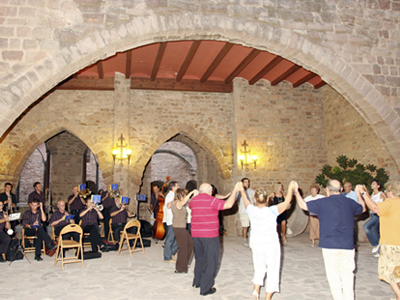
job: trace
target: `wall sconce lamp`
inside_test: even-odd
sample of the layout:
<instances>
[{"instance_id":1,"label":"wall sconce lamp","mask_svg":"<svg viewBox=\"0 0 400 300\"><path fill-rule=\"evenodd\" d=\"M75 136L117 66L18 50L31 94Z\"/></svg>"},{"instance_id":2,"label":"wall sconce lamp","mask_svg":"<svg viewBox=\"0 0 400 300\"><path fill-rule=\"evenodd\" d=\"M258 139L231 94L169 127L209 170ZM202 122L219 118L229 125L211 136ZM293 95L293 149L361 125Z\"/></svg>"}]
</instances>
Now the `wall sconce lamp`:
<instances>
[{"instance_id":1,"label":"wall sconce lamp","mask_svg":"<svg viewBox=\"0 0 400 300\"><path fill-rule=\"evenodd\" d=\"M245 170L248 171L248 167L252 162L254 165L254 171L256 168L257 157L254 153L252 156L250 149L247 147L249 146L246 142L246 140L244 140L244 142L242 145L243 148L240 151L239 159L241 163L242 169L242 171L245 166Z\"/></svg>"},{"instance_id":2,"label":"wall sconce lamp","mask_svg":"<svg viewBox=\"0 0 400 300\"><path fill-rule=\"evenodd\" d=\"M123 160L126 159L128 160L128 165L130 165L130 158L132 154L132 150L124 143L125 139L123 136L123 134L120 135L122 136L118 139L119 143L117 143L115 147L112 150L113 162L115 166L115 161L116 159L120 161L121 164L119 165L123 166Z\"/></svg>"}]
</instances>

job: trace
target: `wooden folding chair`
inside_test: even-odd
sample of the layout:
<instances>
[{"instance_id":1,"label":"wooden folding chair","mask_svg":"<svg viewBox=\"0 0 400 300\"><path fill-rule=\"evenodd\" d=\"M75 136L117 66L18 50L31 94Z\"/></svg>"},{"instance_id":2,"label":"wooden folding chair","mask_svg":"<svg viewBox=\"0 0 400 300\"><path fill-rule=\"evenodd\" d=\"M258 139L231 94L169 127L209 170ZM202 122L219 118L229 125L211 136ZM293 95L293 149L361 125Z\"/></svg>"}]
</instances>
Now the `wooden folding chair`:
<instances>
[{"instance_id":1,"label":"wooden folding chair","mask_svg":"<svg viewBox=\"0 0 400 300\"><path fill-rule=\"evenodd\" d=\"M107 239L108 243L109 242L115 243L114 236L113 237L112 222L112 218L110 218L109 223L109 231Z\"/></svg>"},{"instance_id":2,"label":"wooden folding chair","mask_svg":"<svg viewBox=\"0 0 400 300\"><path fill-rule=\"evenodd\" d=\"M84 267L83 256L83 247L82 243L83 231L79 225L75 224L71 224L64 227L60 232L54 265L56 265L58 261L62 261L62 270L64 270L64 264L71 263L75 263L82 262L82 268ZM62 240L62 236L69 233L75 233L79 234L79 243L74 240ZM64 257L64 249L71 249L73 248L77 248L76 255L72 257ZM61 255L61 258L58 256Z\"/></svg>"},{"instance_id":3,"label":"wooden folding chair","mask_svg":"<svg viewBox=\"0 0 400 300\"><path fill-rule=\"evenodd\" d=\"M56 236L55 233L55 227L53 226L51 226L52 230L51 240L52 238L52 240L57 242L59 237L60 236Z\"/></svg>"},{"instance_id":4,"label":"wooden folding chair","mask_svg":"<svg viewBox=\"0 0 400 300\"><path fill-rule=\"evenodd\" d=\"M37 237L35 236L26 236L24 227L22 227L22 245L24 249L24 258L26 253L35 252L35 239L37 239ZM45 252L45 243L43 240L41 252L42 252L44 256ZM29 241L32 245L33 246L26 246L26 245L25 241Z\"/></svg>"},{"instance_id":5,"label":"wooden folding chair","mask_svg":"<svg viewBox=\"0 0 400 300\"><path fill-rule=\"evenodd\" d=\"M90 236L90 233L83 233L83 247L91 247L91 242L89 241L84 241L85 239L86 238ZM79 221L79 226L81 226L82 222L82 220ZM83 228L82 229L83 231Z\"/></svg>"},{"instance_id":6,"label":"wooden folding chair","mask_svg":"<svg viewBox=\"0 0 400 300\"><path fill-rule=\"evenodd\" d=\"M124 229L120 238L118 254L119 255L121 251L125 250L129 250L130 255L132 258L132 252L139 251L143 250L143 254L145 254L145 252L140 232L141 222L135 219L130 221L125 225ZM137 227L137 231L136 234L126 232L129 229L133 227ZM135 249L138 238L140 241L141 245L141 249ZM130 240L134 240L133 246L131 248L130 244ZM123 244L124 244L126 243L128 248L123 249Z\"/></svg>"}]
</instances>

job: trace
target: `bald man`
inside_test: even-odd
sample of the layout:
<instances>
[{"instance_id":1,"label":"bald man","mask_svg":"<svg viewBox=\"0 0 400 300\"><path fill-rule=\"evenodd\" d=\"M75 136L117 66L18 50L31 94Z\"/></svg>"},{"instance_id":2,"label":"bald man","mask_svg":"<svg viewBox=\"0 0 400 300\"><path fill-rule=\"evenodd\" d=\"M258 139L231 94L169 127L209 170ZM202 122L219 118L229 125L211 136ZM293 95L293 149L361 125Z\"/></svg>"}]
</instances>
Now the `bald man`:
<instances>
[{"instance_id":1,"label":"bald man","mask_svg":"<svg viewBox=\"0 0 400 300\"><path fill-rule=\"evenodd\" d=\"M199 195L194 197L189 203L189 207L191 210L191 233L193 241L195 253L195 264L193 286L197 288L200 287L200 295L207 295L214 294L217 290L213 287L218 267L220 246L219 237L219 223L218 214L220 210L230 209L235 202L236 195L243 186L242 182L238 182L227 200L223 201L212 196L212 186L207 183L200 184Z\"/></svg>"},{"instance_id":2,"label":"bald man","mask_svg":"<svg viewBox=\"0 0 400 300\"><path fill-rule=\"evenodd\" d=\"M295 194L297 202L302 209L318 215L320 223L320 240L319 245L322 249L327 277L332 295L334 300L354 300L354 276L355 262L354 258L355 254L353 239L354 216L360 214L366 210L365 203L361 198L359 203L341 194L341 185L339 181L335 180L330 180L326 188L327 197L308 202L306 203L298 192L298 187L297 183Z\"/></svg>"},{"instance_id":3,"label":"bald man","mask_svg":"<svg viewBox=\"0 0 400 300\"><path fill-rule=\"evenodd\" d=\"M65 220L65 216L69 215L69 214L65 209L66 205L64 201L63 200L59 200L57 204L58 211L56 211L53 213L49 223L51 225L49 226L54 226L54 232L56 236L59 236L62 229L69 224L75 224L75 223L74 219L69 220ZM65 240L69 239L72 235L72 237L75 241L79 242L79 235L76 233L69 233L64 235L63 235L62 239Z\"/></svg>"}]
</instances>

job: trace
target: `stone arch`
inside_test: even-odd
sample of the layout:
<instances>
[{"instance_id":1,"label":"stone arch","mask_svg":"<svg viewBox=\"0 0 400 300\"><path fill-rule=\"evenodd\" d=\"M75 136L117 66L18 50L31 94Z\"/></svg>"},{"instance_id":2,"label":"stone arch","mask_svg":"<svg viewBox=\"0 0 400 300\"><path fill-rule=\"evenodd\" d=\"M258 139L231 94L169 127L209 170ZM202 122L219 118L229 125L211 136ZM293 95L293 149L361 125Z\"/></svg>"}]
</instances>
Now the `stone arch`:
<instances>
[{"instance_id":1,"label":"stone arch","mask_svg":"<svg viewBox=\"0 0 400 300\"><path fill-rule=\"evenodd\" d=\"M231 172L228 167L228 163L222 152L222 150L218 147L203 133L196 130L193 126L187 124L179 123L171 127L167 130L161 131L155 136L154 141L143 154L136 164L135 169L133 172L134 176L133 182L135 190L139 190L142 179L141 177L151 157L162 144L177 135L182 134L196 143L207 152L207 154L214 158L217 165L216 167L219 177L225 180L231 178ZM184 142L180 141L184 143L193 150L191 146ZM196 151L193 151L196 155Z\"/></svg>"},{"instance_id":2,"label":"stone arch","mask_svg":"<svg viewBox=\"0 0 400 300\"><path fill-rule=\"evenodd\" d=\"M59 126L52 128L48 128L38 127L35 132L36 133L31 134L27 140L22 143L28 147L23 147L16 151L12 158L9 170L9 175L13 178L19 178L23 168L26 162L35 149L41 144L47 140L63 131L67 131L82 141L93 153L96 159L99 164L99 168L103 168L106 173L108 171L111 175L112 169L101 153L95 152L96 144L93 138L89 133L82 131L78 131L74 129L74 127L69 125L66 121L63 126ZM108 179L104 178L105 182Z\"/></svg>"},{"instance_id":3,"label":"stone arch","mask_svg":"<svg viewBox=\"0 0 400 300\"><path fill-rule=\"evenodd\" d=\"M117 28L94 31L83 37L75 43L54 53L20 75L2 91L3 102L8 104L7 108L2 110L3 119L0 124L0 133L4 133L14 121L28 106L58 83L82 68L93 63L99 59L111 56L118 52L155 42L166 41L198 39L209 39L236 43L271 52L301 65L319 75L348 101L361 115L383 141L394 158L396 164L400 166L400 117L385 99L381 93L355 68L328 48L311 41L292 30L282 28L254 19L233 19L226 15L216 14L205 14L200 11L187 11L141 16L137 16L129 23L121 25Z\"/></svg>"}]
</instances>

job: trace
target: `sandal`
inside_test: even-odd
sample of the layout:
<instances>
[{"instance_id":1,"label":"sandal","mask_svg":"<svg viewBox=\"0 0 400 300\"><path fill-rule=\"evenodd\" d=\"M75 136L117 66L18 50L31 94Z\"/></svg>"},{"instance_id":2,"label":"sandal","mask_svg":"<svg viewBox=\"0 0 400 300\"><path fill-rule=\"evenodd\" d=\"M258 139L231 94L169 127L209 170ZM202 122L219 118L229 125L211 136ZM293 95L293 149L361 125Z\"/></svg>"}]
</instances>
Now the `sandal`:
<instances>
[{"instance_id":1,"label":"sandal","mask_svg":"<svg viewBox=\"0 0 400 300\"><path fill-rule=\"evenodd\" d=\"M257 299L255 300L259 300L259 294L255 289L252 294L252 296L253 296Z\"/></svg>"},{"instance_id":2,"label":"sandal","mask_svg":"<svg viewBox=\"0 0 400 300\"><path fill-rule=\"evenodd\" d=\"M287 239L285 235L282 239L284 244L288 243L287 242Z\"/></svg>"}]
</instances>

